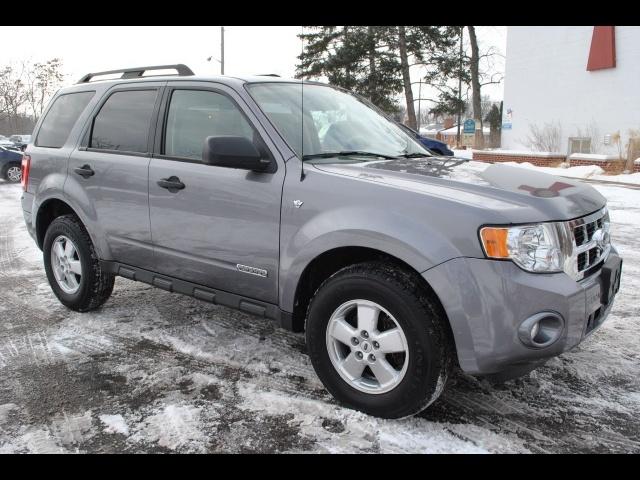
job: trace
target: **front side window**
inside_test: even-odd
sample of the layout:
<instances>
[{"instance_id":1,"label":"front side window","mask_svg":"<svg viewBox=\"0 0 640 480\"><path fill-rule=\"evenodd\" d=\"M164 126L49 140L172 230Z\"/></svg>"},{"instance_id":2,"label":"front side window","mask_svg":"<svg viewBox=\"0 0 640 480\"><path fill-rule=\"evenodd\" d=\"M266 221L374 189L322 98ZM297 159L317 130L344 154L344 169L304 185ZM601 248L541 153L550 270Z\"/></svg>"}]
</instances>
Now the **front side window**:
<instances>
[{"instance_id":1,"label":"front side window","mask_svg":"<svg viewBox=\"0 0 640 480\"><path fill-rule=\"evenodd\" d=\"M132 90L113 93L104 104L95 118L89 145L90 148L128 152L144 153L148 151L148 140L150 125L157 94L157 90Z\"/></svg>"},{"instance_id":2,"label":"front side window","mask_svg":"<svg viewBox=\"0 0 640 480\"><path fill-rule=\"evenodd\" d=\"M66 141L72 129L79 117L95 94L92 90L87 92L81 92L65 94L57 97L45 117L39 130L36 142L37 147L61 148Z\"/></svg>"},{"instance_id":3,"label":"front side window","mask_svg":"<svg viewBox=\"0 0 640 480\"><path fill-rule=\"evenodd\" d=\"M201 160L205 139L209 136L239 136L254 140L254 130L235 104L225 95L211 91L197 90L175 90L172 94L168 112L165 132L163 153L168 156L197 160Z\"/></svg>"},{"instance_id":4,"label":"front side window","mask_svg":"<svg viewBox=\"0 0 640 480\"><path fill-rule=\"evenodd\" d=\"M359 151L394 157L406 155L431 155L423 147L399 127L352 94L324 85L273 82L248 85L249 92L265 114L276 127L291 147L303 160L319 155L330 155L334 153Z\"/></svg>"}]
</instances>

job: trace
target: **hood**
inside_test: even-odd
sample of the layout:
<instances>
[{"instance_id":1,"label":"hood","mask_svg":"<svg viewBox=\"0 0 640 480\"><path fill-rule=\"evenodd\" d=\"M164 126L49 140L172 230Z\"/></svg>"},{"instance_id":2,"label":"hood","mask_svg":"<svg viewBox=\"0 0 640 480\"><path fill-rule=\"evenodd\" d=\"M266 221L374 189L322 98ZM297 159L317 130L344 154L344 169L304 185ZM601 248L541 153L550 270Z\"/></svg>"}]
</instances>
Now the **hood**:
<instances>
[{"instance_id":1,"label":"hood","mask_svg":"<svg viewBox=\"0 0 640 480\"><path fill-rule=\"evenodd\" d=\"M353 177L359 180L375 182L418 193L437 196L461 203L494 210L502 214L509 223L519 223L573 219L593 212L605 206L606 199L592 187L582 182L515 166L476 162L454 157L429 157L414 159L400 159L345 163L327 159L313 162L314 166L323 172Z\"/></svg>"}]
</instances>

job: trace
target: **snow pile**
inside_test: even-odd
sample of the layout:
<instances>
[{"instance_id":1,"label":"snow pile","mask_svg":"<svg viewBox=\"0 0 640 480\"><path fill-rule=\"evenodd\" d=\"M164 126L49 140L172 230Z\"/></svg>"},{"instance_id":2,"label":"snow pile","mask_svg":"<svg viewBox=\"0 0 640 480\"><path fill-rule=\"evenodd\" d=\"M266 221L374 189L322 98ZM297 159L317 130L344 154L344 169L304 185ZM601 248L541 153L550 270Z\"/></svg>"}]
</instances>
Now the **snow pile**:
<instances>
[{"instance_id":1,"label":"snow pile","mask_svg":"<svg viewBox=\"0 0 640 480\"><path fill-rule=\"evenodd\" d=\"M163 407L153 415L146 418L140 431L130 438L134 441L156 442L159 446L174 450L180 450L184 448L193 451L204 451L207 441L207 437L199 428L202 424L200 417L201 409L188 405L168 405Z\"/></svg>"},{"instance_id":2,"label":"snow pile","mask_svg":"<svg viewBox=\"0 0 640 480\"><path fill-rule=\"evenodd\" d=\"M118 433L127 436L129 435L129 428L122 415L100 415L100 419L105 425L104 431L107 433Z\"/></svg>"},{"instance_id":3,"label":"snow pile","mask_svg":"<svg viewBox=\"0 0 640 480\"><path fill-rule=\"evenodd\" d=\"M528 162L502 162L499 164L514 166L534 170L545 173L567 177L571 178L595 180L607 182L617 182L631 184L640 185L640 172L629 174L605 175L603 169L597 165L593 165L566 167L557 168L553 167L542 167L536 166Z\"/></svg>"},{"instance_id":4,"label":"snow pile","mask_svg":"<svg viewBox=\"0 0 640 480\"><path fill-rule=\"evenodd\" d=\"M454 155L456 157L461 158L465 158L471 160L473 156L473 150L469 149L464 149L466 150L460 149L453 149Z\"/></svg>"},{"instance_id":5,"label":"snow pile","mask_svg":"<svg viewBox=\"0 0 640 480\"><path fill-rule=\"evenodd\" d=\"M536 166L528 162L524 162L520 163L516 162L504 162L500 164L515 166L534 170L546 173L565 176L575 178L590 178L596 175L600 175L604 174L604 170L600 167L595 165L583 166L576 166L563 168L547 167L542 167Z\"/></svg>"},{"instance_id":6,"label":"snow pile","mask_svg":"<svg viewBox=\"0 0 640 480\"><path fill-rule=\"evenodd\" d=\"M614 155L598 154L574 153L569 156L569 160L580 160L597 162L597 163L617 160L619 157Z\"/></svg>"},{"instance_id":7,"label":"snow pile","mask_svg":"<svg viewBox=\"0 0 640 480\"><path fill-rule=\"evenodd\" d=\"M557 152L539 151L515 150L491 149L486 149L482 150L475 150L475 152L482 154L492 154L510 156L542 157L564 157L565 155L561 153Z\"/></svg>"}]
</instances>

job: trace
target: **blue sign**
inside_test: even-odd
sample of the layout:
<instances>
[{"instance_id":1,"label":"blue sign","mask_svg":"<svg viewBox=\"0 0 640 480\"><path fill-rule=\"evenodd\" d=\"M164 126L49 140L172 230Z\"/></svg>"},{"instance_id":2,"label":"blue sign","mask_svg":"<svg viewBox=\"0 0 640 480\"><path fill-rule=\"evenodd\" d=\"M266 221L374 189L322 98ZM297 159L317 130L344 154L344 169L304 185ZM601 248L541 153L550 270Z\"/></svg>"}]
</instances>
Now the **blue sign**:
<instances>
[{"instance_id":1,"label":"blue sign","mask_svg":"<svg viewBox=\"0 0 640 480\"><path fill-rule=\"evenodd\" d=\"M468 133L474 133L475 131L475 121L472 119L468 119L464 121L463 126L463 133L467 134Z\"/></svg>"},{"instance_id":2,"label":"blue sign","mask_svg":"<svg viewBox=\"0 0 640 480\"><path fill-rule=\"evenodd\" d=\"M502 124L502 129L504 130L508 130L512 129L512 125L511 122L506 122Z\"/></svg>"}]
</instances>

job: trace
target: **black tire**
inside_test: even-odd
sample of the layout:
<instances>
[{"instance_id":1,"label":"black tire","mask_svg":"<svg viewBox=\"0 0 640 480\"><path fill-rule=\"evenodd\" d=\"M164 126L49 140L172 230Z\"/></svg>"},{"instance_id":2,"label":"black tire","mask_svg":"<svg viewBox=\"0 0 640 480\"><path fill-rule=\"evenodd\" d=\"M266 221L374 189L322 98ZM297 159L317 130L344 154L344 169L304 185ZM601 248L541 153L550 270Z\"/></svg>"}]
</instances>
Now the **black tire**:
<instances>
[{"instance_id":1,"label":"black tire","mask_svg":"<svg viewBox=\"0 0 640 480\"><path fill-rule=\"evenodd\" d=\"M99 259L92 242L85 228L75 215L63 215L55 219L49 226L45 235L43 247L43 255L46 274L53 292L63 305L74 311L85 312L97 309L110 297L114 286L115 276L103 270L100 266ZM77 246L78 256L81 263L82 273L77 292L70 294L64 292L58 283L53 273L51 262L51 250L53 242L60 234L66 236Z\"/></svg>"},{"instance_id":2,"label":"black tire","mask_svg":"<svg viewBox=\"0 0 640 480\"><path fill-rule=\"evenodd\" d=\"M328 279L317 290L308 307L306 323L306 342L313 367L328 391L340 402L346 406L374 416L386 418L399 418L415 414L423 410L439 397L445 386L453 365L453 354L445 325L446 317L434 295L421 285L415 275L392 265L379 262L367 262L343 268ZM375 302L386 309L398 322L405 334L408 344L409 359L406 373L398 385L386 393L375 394L360 392L341 377L331 362L326 344L326 329L332 313L342 304L352 299L361 299Z\"/></svg>"},{"instance_id":3,"label":"black tire","mask_svg":"<svg viewBox=\"0 0 640 480\"><path fill-rule=\"evenodd\" d=\"M16 167L21 170L21 164L16 162L12 162L7 164L2 168L2 178L8 182L13 183L19 183L21 179L15 180L11 180L9 177L8 173L10 168L15 167Z\"/></svg>"}]
</instances>

